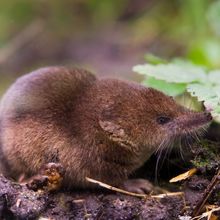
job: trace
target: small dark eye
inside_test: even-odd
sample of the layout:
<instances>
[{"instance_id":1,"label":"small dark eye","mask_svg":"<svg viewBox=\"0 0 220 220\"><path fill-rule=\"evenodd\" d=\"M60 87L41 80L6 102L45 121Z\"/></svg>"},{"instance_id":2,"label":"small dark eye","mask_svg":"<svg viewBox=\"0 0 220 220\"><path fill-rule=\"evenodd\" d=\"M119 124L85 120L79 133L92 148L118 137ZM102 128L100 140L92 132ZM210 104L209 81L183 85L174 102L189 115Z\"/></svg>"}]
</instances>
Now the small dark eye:
<instances>
[{"instance_id":1,"label":"small dark eye","mask_svg":"<svg viewBox=\"0 0 220 220\"><path fill-rule=\"evenodd\" d=\"M167 123L172 119L166 116L160 116L156 119L158 124L162 124L162 125Z\"/></svg>"}]
</instances>

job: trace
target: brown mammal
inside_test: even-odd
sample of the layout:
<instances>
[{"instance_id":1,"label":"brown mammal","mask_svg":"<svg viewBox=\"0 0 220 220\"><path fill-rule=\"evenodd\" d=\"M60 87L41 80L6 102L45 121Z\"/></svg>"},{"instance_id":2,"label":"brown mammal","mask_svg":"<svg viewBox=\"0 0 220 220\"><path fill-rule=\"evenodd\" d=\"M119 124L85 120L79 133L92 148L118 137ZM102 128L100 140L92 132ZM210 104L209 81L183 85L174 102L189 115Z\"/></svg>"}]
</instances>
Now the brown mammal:
<instances>
[{"instance_id":1,"label":"brown mammal","mask_svg":"<svg viewBox=\"0 0 220 220\"><path fill-rule=\"evenodd\" d=\"M129 175L142 165L157 149L174 137L183 136L201 128L211 120L210 113L197 113L180 106L171 98L156 90L144 87L139 84L112 79L98 79L87 71L75 69L70 70L63 67L50 67L37 70L20 78L11 86L2 99L0 107L1 139L1 151L3 172L15 178L24 173L28 176L36 174L47 162L60 162L65 169L64 185L72 187L87 187L92 186L85 180L86 176L114 185L119 185L127 179Z\"/></svg>"}]
</instances>

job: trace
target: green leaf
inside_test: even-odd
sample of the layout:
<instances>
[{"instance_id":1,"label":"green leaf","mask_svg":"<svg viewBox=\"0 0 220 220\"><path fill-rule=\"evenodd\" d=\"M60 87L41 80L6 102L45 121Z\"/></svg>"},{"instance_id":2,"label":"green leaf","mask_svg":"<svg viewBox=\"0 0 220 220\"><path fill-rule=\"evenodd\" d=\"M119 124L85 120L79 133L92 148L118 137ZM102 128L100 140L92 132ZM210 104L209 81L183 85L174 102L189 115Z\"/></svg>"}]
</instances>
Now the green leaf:
<instances>
[{"instance_id":1,"label":"green leaf","mask_svg":"<svg viewBox=\"0 0 220 220\"><path fill-rule=\"evenodd\" d=\"M215 85L218 85L216 84L220 85L220 70L212 70L214 71L210 71L208 75L208 78L209 82Z\"/></svg>"},{"instance_id":2,"label":"green leaf","mask_svg":"<svg viewBox=\"0 0 220 220\"><path fill-rule=\"evenodd\" d=\"M182 94L187 90L191 96L196 98L203 103L207 110L211 112L216 121L220 122L220 70L215 70L208 72L207 68L203 66L199 66L186 61L181 59L176 59L171 62L173 63L166 64L162 63L155 65L150 64L138 65L133 67L133 71L137 72L140 74L144 75L145 79L143 80L143 84L154 88L160 90L168 95L176 96Z\"/></svg>"},{"instance_id":3,"label":"green leaf","mask_svg":"<svg viewBox=\"0 0 220 220\"><path fill-rule=\"evenodd\" d=\"M191 95L194 96L198 97L199 102L200 101L204 101L204 100L212 98L217 96L217 95L214 90L211 86L207 86L200 84L196 84L197 83L193 84L189 84L187 87L187 91L190 92Z\"/></svg>"},{"instance_id":4,"label":"green leaf","mask_svg":"<svg viewBox=\"0 0 220 220\"><path fill-rule=\"evenodd\" d=\"M178 83L180 84L174 83L169 83L163 80L158 80L152 77L148 77L148 79L143 81L142 84L143 84L150 87L154 88L161 91L170 96L176 96L182 94L186 89L186 84Z\"/></svg>"},{"instance_id":5,"label":"green leaf","mask_svg":"<svg viewBox=\"0 0 220 220\"><path fill-rule=\"evenodd\" d=\"M182 83L201 82L206 82L207 78L207 74L205 72L203 68L194 66L182 66L175 64L159 64L157 65L146 64L142 65L138 65L133 67L133 71L144 75L154 77L157 79L175 83Z\"/></svg>"},{"instance_id":6,"label":"green leaf","mask_svg":"<svg viewBox=\"0 0 220 220\"><path fill-rule=\"evenodd\" d=\"M218 114L219 117L220 111L220 105L219 105L214 109L214 113Z\"/></svg>"},{"instance_id":7,"label":"green leaf","mask_svg":"<svg viewBox=\"0 0 220 220\"><path fill-rule=\"evenodd\" d=\"M215 111L220 107L220 87L214 87L209 85L195 84L190 84L187 86L187 90L192 96L196 96L198 99L198 101L203 101L205 106L207 110L216 112Z\"/></svg>"}]
</instances>

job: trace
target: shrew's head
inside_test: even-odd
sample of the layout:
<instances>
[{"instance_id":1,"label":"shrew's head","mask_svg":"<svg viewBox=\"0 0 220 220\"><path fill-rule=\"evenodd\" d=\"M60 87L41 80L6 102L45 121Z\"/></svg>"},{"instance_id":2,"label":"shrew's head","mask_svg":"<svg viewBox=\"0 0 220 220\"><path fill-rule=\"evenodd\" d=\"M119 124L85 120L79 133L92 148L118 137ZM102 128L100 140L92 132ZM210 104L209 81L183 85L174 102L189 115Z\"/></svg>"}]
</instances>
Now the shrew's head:
<instances>
[{"instance_id":1,"label":"shrew's head","mask_svg":"<svg viewBox=\"0 0 220 220\"><path fill-rule=\"evenodd\" d=\"M201 129L209 123L212 119L211 115L206 112L195 112L181 106L175 102L173 98L166 95L161 92L151 88L147 88L137 84L111 80L108 82L108 86L104 83L102 83L110 89L105 89L105 99L102 99L100 106L101 110L99 120L99 124L109 138L126 146L127 145L136 150L139 149L144 149L148 148L149 152L153 152L161 145L169 141L175 137L182 137Z\"/></svg>"}]
</instances>

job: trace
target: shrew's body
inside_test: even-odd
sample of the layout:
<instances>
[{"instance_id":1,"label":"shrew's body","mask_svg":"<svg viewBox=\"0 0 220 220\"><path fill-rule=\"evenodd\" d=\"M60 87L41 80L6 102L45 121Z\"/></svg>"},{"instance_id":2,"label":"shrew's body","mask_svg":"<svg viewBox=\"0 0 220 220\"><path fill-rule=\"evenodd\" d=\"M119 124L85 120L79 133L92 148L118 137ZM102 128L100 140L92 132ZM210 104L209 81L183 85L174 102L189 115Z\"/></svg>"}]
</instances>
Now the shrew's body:
<instances>
[{"instance_id":1,"label":"shrew's body","mask_svg":"<svg viewBox=\"0 0 220 220\"><path fill-rule=\"evenodd\" d=\"M114 185L120 185L156 151L161 144L167 142L175 136L182 136L198 129L210 121L210 115L206 113L195 113L180 106L171 98L156 90L144 87L138 84L114 79L98 79L93 75L85 70L73 69L67 69L63 67L49 67L37 70L18 79L9 89L3 97L0 107L0 134L2 163L1 167L4 174L15 178L22 174L29 176L36 174L46 164L50 162L60 162L64 168L64 185L71 187L90 187L90 183L85 180L86 176Z\"/></svg>"}]
</instances>

